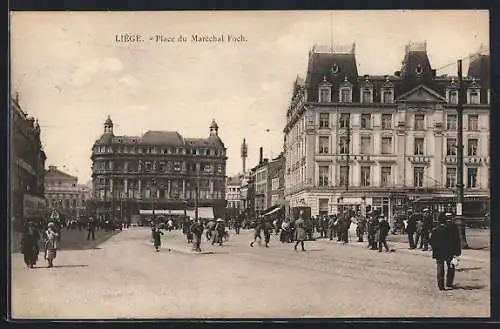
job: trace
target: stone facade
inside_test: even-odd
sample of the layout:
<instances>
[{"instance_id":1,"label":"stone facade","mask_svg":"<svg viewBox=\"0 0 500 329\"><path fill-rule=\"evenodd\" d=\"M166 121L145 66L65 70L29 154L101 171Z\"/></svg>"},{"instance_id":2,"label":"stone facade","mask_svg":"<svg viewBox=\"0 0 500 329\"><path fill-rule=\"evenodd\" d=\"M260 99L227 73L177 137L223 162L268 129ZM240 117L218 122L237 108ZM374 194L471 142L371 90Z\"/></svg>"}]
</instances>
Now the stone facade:
<instances>
[{"instance_id":1,"label":"stone facade","mask_svg":"<svg viewBox=\"0 0 500 329\"><path fill-rule=\"evenodd\" d=\"M416 199L428 197L441 198L444 203L453 204L456 179L456 148L457 124L456 107L458 94L457 77L437 76L430 64L425 44L413 44L406 47L402 69L393 74L382 76L358 75L354 51L346 53L322 53L312 49L306 79L296 78L292 99L288 112L285 130L285 196L292 206L310 206L314 215L336 213L344 207L362 210L368 205L381 208L386 216L392 216L397 207ZM490 168L489 139L490 97L489 55L478 55L472 58L464 82L465 86L464 127L464 179L466 203L472 204L476 199L482 206L489 197L489 172Z\"/></svg>"}]
</instances>

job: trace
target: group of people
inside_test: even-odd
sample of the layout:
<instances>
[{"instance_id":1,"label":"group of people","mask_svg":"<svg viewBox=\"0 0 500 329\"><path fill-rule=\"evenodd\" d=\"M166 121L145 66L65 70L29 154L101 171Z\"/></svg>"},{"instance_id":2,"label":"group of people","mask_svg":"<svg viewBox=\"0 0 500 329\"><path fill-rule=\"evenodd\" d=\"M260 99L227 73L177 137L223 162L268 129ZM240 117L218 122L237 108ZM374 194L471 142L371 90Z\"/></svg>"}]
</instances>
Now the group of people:
<instances>
[{"instance_id":1,"label":"group of people","mask_svg":"<svg viewBox=\"0 0 500 329\"><path fill-rule=\"evenodd\" d=\"M24 262L28 268L33 268L37 264L40 251L43 250L44 254L44 258L47 262L48 268L53 267L53 262L57 254L58 243L60 240L60 229L53 222L49 222L46 227L41 233L38 226L33 221L28 221L25 225L21 236L20 249L24 257Z\"/></svg>"}]
</instances>

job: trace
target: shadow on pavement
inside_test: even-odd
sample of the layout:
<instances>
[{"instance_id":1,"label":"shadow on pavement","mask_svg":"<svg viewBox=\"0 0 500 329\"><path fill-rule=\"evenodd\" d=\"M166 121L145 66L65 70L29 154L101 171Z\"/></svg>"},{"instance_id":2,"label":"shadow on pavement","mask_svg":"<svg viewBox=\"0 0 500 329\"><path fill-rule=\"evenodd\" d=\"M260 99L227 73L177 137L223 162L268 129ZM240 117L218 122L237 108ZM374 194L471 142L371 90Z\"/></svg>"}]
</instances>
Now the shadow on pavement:
<instances>
[{"instance_id":1,"label":"shadow on pavement","mask_svg":"<svg viewBox=\"0 0 500 329\"><path fill-rule=\"evenodd\" d=\"M89 266L84 264L80 264L78 265L54 265L53 268L80 268L87 267ZM46 266L35 266L32 268L37 269L48 269L48 267Z\"/></svg>"},{"instance_id":2,"label":"shadow on pavement","mask_svg":"<svg viewBox=\"0 0 500 329\"><path fill-rule=\"evenodd\" d=\"M95 239L87 240L87 231L69 230L63 230L61 236L61 241L59 245L59 250L79 250L98 249L98 246L106 241L113 236L121 232L122 231L108 231L100 230L95 232Z\"/></svg>"},{"instance_id":3,"label":"shadow on pavement","mask_svg":"<svg viewBox=\"0 0 500 329\"><path fill-rule=\"evenodd\" d=\"M482 267L470 267L466 268L457 268L456 271L459 272L464 272L478 270L482 269Z\"/></svg>"},{"instance_id":4,"label":"shadow on pavement","mask_svg":"<svg viewBox=\"0 0 500 329\"><path fill-rule=\"evenodd\" d=\"M453 290L480 290L485 288L487 286L483 285L455 285L453 288Z\"/></svg>"}]
</instances>

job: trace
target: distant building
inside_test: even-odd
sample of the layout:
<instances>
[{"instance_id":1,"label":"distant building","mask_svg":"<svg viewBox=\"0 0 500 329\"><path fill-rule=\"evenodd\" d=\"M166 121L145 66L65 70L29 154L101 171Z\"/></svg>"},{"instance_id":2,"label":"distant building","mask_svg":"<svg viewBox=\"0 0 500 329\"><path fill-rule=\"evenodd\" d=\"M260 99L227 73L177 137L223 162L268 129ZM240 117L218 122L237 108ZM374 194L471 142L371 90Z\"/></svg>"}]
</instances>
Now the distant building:
<instances>
[{"instance_id":1,"label":"distant building","mask_svg":"<svg viewBox=\"0 0 500 329\"><path fill-rule=\"evenodd\" d=\"M284 190L284 170L285 160L282 152L277 158L271 160L263 158L263 149L260 147L259 164L250 170L250 175L249 179L253 186L254 191L253 209L256 214L263 214L271 208L276 207L278 208L285 205Z\"/></svg>"},{"instance_id":2,"label":"distant building","mask_svg":"<svg viewBox=\"0 0 500 329\"><path fill-rule=\"evenodd\" d=\"M240 175L236 175L231 177L227 177L226 182L226 194L227 208L234 209L235 209L239 212L241 201L240 196L241 184L242 176Z\"/></svg>"},{"instance_id":3,"label":"distant building","mask_svg":"<svg viewBox=\"0 0 500 329\"><path fill-rule=\"evenodd\" d=\"M285 128L285 196L292 206L311 206L312 215L333 214L345 208L360 210L369 205L380 208L385 216L391 217L397 209L413 200L429 198L440 211L450 205L454 208L457 177L457 112L458 90L457 77L437 75L430 63L425 43L406 46L402 67L398 72L381 76L359 75L354 46L348 51L322 51L314 47L309 55L306 79L296 78ZM490 103L490 55L481 54L472 57L463 82L465 86L464 127L464 172L465 196L464 213L482 211L487 207L490 193L490 137L489 133Z\"/></svg>"},{"instance_id":4,"label":"distant building","mask_svg":"<svg viewBox=\"0 0 500 329\"><path fill-rule=\"evenodd\" d=\"M46 156L41 143L40 134L40 128L38 121L23 111L17 97L10 100L11 110L10 112L11 116L11 176L11 216L17 220L15 228L19 228L19 221L23 218L38 217L45 215L44 184L45 164Z\"/></svg>"},{"instance_id":5,"label":"distant building","mask_svg":"<svg viewBox=\"0 0 500 329\"><path fill-rule=\"evenodd\" d=\"M78 178L60 170L55 166L49 166L49 168L46 172L45 177L45 197L47 209L56 209L69 216L85 216L86 214L87 201L91 198L91 189L89 186L82 184L78 184Z\"/></svg>"},{"instance_id":6,"label":"distant building","mask_svg":"<svg viewBox=\"0 0 500 329\"><path fill-rule=\"evenodd\" d=\"M93 144L92 153L93 211L96 215L111 219L120 217L124 220L138 219L140 215L151 216L153 208L156 215L181 214L186 210L194 218L194 206L198 203L199 217L223 217L225 208L226 149L218 134L218 126L214 120L210 126L208 138L186 138L175 131L148 131L141 136L118 136L114 134L112 121L109 117L104 124L104 134Z\"/></svg>"}]
</instances>

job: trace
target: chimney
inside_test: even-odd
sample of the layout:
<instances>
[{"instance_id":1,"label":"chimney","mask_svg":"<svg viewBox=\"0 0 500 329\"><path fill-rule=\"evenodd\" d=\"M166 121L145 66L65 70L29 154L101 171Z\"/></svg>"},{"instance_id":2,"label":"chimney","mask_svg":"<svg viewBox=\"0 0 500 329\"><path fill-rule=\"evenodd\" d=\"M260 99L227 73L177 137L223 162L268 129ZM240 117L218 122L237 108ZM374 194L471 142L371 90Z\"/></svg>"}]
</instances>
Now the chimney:
<instances>
[{"instance_id":1,"label":"chimney","mask_svg":"<svg viewBox=\"0 0 500 329\"><path fill-rule=\"evenodd\" d=\"M263 161L263 147L260 147L259 152L259 163L260 165Z\"/></svg>"}]
</instances>

